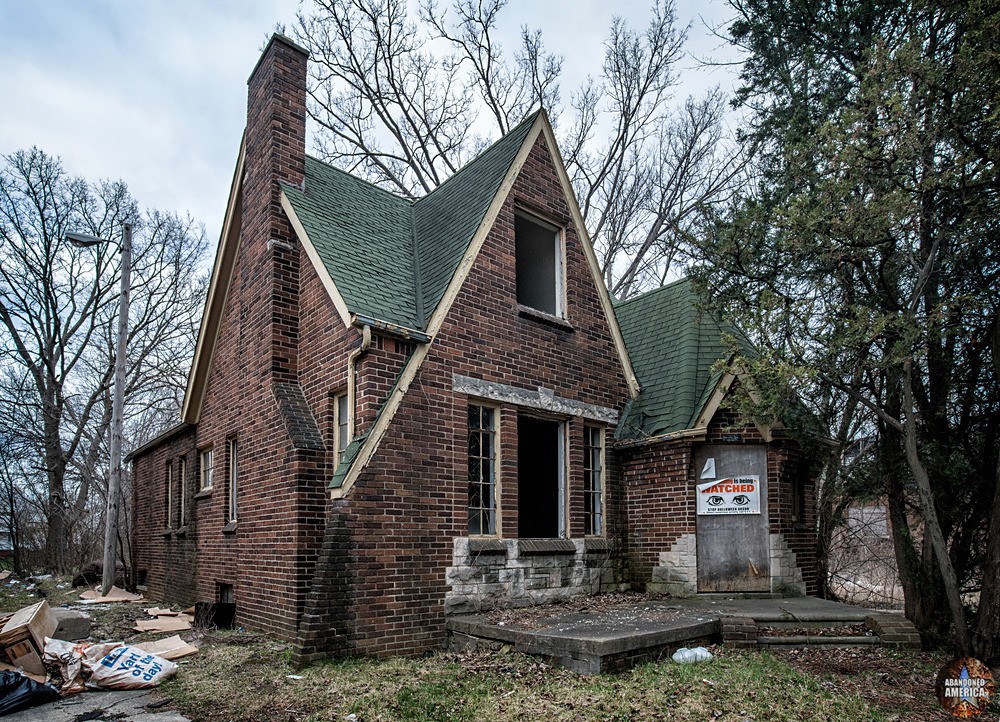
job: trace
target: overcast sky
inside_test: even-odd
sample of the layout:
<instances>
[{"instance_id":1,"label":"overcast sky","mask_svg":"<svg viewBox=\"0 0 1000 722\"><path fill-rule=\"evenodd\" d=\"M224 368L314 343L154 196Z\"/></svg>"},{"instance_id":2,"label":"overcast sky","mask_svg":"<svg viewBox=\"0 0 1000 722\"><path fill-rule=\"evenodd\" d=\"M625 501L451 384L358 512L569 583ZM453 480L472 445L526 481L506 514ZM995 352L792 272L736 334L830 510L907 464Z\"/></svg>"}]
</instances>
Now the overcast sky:
<instances>
[{"instance_id":1,"label":"overcast sky","mask_svg":"<svg viewBox=\"0 0 1000 722\"><path fill-rule=\"evenodd\" d=\"M0 99L0 155L33 145L62 158L66 171L89 179L122 178L143 206L190 214L205 224L210 244L217 242L245 118L246 80L276 23L292 26L299 0L59 0L0 0ZM640 27L648 20L649 2L637 0L511 0L503 15L503 33L513 48L520 25L541 29L548 49L565 57L562 86L564 97L588 74L599 73L603 40L613 14L621 14ZM718 85L731 91L734 73L726 69L700 67L697 58L732 58L732 53L707 31L704 24L719 25L729 18L729 9L722 0L677 0L680 23L692 22L689 57L682 62L680 96Z\"/></svg>"}]
</instances>

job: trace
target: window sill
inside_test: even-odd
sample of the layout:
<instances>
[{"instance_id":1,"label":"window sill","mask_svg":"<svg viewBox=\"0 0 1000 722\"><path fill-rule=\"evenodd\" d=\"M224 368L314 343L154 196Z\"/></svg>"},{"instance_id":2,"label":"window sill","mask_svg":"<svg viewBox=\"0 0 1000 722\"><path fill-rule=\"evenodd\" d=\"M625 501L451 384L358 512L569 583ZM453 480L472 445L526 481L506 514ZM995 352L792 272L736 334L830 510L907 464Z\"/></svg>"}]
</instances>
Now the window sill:
<instances>
[{"instance_id":1,"label":"window sill","mask_svg":"<svg viewBox=\"0 0 1000 722\"><path fill-rule=\"evenodd\" d=\"M237 529L237 523L239 523L236 520L228 522L223 528L222 531L225 534L234 534Z\"/></svg>"},{"instance_id":2,"label":"window sill","mask_svg":"<svg viewBox=\"0 0 1000 722\"><path fill-rule=\"evenodd\" d=\"M496 538L469 538L468 549L470 554L480 555L487 554L506 554L507 547L503 540Z\"/></svg>"},{"instance_id":3,"label":"window sill","mask_svg":"<svg viewBox=\"0 0 1000 722\"><path fill-rule=\"evenodd\" d=\"M163 529L160 534L161 536L166 538L171 536L173 532L173 529L168 527L168 528Z\"/></svg>"},{"instance_id":4,"label":"window sill","mask_svg":"<svg viewBox=\"0 0 1000 722\"><path fill-rule=\"evenodd\" d=\"M574 542L568 539L554 539L518 539L518 552L520 556L535 555L568 554L576 554L576 546Z\"/></svg>"},{"instance_id":5,"label":"window sill","mask_svg":"<svg viewBox=\"0 0 1000 722\"><path fill-rule=\"evenodd\" d=\"M178 537L184 537L186 534L187 530L187 526L185 525L175 530L175 536Z\"/></svg>"},{"instance_id":6,"label":"window sill","mask_svg":"<svg viewBox=\"0 0 1000 722\"><path fill-rule=\"evenodd\" d=\"M575 331L574 327L565 319L518 303L517 310L519 316L543 323L560 329L566 331Z\"/></svg>"},{"instance_id":7,"label":"window sill","mask_svg":"<svg viewBox=\"0 0 1000 722\"><path fill-rule=\"evenodd\" d=\"M611 543L607 538L599 536L594 536L592 537L586 537L584 543L586 552L610 552L612 547Z\"/></svg>"},{"instance_id":8,"label":"window sill","mask_svg":"<svg viewBox=\"0 0 1000 722\"><path fill-rule=\"evenodd\" d=\"M212 488L207 488L200 491L193 495L192 499L197 500L206 498L210 498L212 495Z\"/></svg>"}]
</instances>

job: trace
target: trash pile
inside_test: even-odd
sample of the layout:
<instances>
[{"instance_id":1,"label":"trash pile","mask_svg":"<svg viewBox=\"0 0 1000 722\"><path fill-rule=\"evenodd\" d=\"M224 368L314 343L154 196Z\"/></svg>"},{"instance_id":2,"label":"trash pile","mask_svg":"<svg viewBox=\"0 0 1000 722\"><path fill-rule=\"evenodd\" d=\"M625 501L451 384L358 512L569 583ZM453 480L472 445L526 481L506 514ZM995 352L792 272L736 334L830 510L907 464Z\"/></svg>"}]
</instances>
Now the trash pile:
<instances>
[{"instance_id":1,"label":"trash pile","mask_svg":"<svg viewBox=\"0 0 1000 722\"><path fill-rule=\"evenodd\" d=\"M184 613L154 606L145 610L150 619L137 620L135 632L170 633L174 635L151 641L136 642L112 641L97 641L90 639L91 621L83 607L50 609L47 601L43 600L12 613L0 614L0 716L57 700L90 689L111 689L122 690L154 687L177 672L178 666L173 660L196 653L198 649L175 633L192 629L194 607ZM105 596L97 588L81 593L81 605L106 604L132 604L145 602L142 595L131 593L113 586Z\"/></svg>"}]
</instances>

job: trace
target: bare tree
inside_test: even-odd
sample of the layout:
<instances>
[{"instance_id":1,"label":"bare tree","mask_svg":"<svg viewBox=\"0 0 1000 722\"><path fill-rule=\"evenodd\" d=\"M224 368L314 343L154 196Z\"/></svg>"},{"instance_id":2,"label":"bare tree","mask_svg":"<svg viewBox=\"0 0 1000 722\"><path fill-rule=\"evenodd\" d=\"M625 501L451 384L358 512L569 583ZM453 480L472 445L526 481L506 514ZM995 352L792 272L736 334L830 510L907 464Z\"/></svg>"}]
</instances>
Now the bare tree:
<instances>
[{"instance_id":1,"label":"bare tree","mask_svg":"<svg viewBox=\"0 0 1000 722\"><path fill-rule=\"evenodd\" d=\"M192 351L205 285L204 273L198 270L205 252L204 231L191 220L154 211L142 213L122 182L89 183L66 175L59 160L35 148L6 156L0 174L0 361L25 383L0 395L0 414L35 456L34 477L22 480L27 489L41 481L41 511L46 523L46 565L61 572L75 561L68 556L76 532L93 522L94 492L105 493L113 350L113 323L117 315L120 258L114 245L105 244L85 250L66 243L64 233L72 230L116 240L124 221L133 222L137 235L128 341L127 414L133 418L144 409L176 409L179 390L184 384L184 366Z\"/></svg>"},{"instance_id":2,"label":"bare tree","mask_svg":"<svg viewBox=\"0 0 1000 722\"><path fill-rule=\"evenodd\" d=\"M679 29L671 0L657 0L647 27L639 31L615 17L603 49L603 64L563 109L559 83L563 59L546 52L540 32L522 26L519 47L510 55L496 39L497 22L507 0L455 0L446 8L434 0L422 1L416 22L407 15L405 0L315 0L312 12L300 12L294 35L312 54L309 114L324 130L315 143L322 158L403 196L416 197L432 190L492 140L505 133L539 106L545 107L558 133L565 113L570 116L559 144L586 222L598 252L607 286L621 298L663 282L679 250L698 228L711 204L727 199L743 165L742 156L731 151L724 125L725 100L717 90L674 107L670 103L687 30Z\"/></svg>"}]
</instances>

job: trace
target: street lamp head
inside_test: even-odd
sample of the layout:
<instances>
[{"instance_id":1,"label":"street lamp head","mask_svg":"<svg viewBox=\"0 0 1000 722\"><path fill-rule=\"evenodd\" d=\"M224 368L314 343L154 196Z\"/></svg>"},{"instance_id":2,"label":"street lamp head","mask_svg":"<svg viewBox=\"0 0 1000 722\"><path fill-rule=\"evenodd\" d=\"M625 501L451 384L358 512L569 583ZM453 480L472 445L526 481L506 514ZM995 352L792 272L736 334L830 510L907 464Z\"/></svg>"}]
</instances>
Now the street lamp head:
<instances>
[{"instance_id":1,"label":"street lamp head","mask_svg":"<svg viewBox=\"0 0 1000 722\"><path fill-rule=\"evenodd\" d=\"M86 234L72 232L67 232L63 238L75 246L83 248L89 248L110 242L104 239Z\"/></svg>"}]
</instances>

